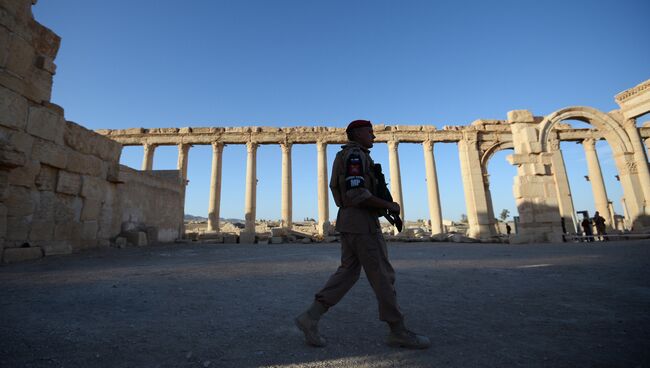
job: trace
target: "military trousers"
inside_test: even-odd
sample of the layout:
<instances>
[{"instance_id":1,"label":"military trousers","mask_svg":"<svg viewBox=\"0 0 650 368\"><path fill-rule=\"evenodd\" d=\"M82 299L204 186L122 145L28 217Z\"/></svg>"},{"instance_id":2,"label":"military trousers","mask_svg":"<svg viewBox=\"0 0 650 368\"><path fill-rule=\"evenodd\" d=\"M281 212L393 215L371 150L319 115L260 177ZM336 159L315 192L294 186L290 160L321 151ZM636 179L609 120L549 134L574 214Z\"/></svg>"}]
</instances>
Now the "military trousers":
<instances>
[{"instance_id":1,"label":"military trousers","mask_svg":"<svg viewBox=\"0 0 650 368\"><path fill-rule=\"evenodd\" d=\"M316 300L328 308L337 304L359 279L362 267L378 301L379 319L386 322L398 322L404 320L398 304L394 287L395 277L394 270L388 259L387 248L381 232L374 233L341 233L341 264L336 271L329 279L326 284L315 296Z\"/></svg>"}]
</instances>

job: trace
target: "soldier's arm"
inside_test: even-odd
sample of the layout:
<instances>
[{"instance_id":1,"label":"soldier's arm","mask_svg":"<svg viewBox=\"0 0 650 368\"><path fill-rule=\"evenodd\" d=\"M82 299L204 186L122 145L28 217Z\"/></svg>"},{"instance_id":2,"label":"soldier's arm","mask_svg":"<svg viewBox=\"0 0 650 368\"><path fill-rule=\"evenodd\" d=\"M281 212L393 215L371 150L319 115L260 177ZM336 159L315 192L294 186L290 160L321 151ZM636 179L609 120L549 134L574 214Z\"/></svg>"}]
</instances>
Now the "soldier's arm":
<instances>
[{"instance_id":1,"label":"soldier's arm","mask_svg":"<svg viewBox=\"0 0 650 368\"><path fill-rule=\"evenodd\" d=\"M400 213L400 207L398 203L394 202L390 202L382 199L373 195L359 203L366 207L380 209L386 209L394 213Z\"/></svg>"}]
</instances>

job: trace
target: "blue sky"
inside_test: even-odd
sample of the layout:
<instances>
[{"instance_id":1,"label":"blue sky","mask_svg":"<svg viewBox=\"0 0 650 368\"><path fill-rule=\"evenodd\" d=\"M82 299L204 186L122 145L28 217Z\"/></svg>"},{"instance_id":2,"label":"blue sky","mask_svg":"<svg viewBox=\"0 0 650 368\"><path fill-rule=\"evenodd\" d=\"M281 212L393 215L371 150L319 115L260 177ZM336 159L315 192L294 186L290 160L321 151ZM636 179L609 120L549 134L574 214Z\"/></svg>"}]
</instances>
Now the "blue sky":
<instances>
[{"instance_id":1,"label":"blue sky","mask_svg":"<svg viewBox=\"0 0 650 368\"><path fill-rule=\"evenodd\" d=\"M159 0L125 1L40 0L33 8L36 19L62 37L52 101L65 108L66 118L92 129L142 127L225 126L345 126L349 121L360 118L387 124L467 125L476 119L505 119L508 110L529 109L538 117L570 105L587 105L607 112L617 108L613 95L650 78L650 57L648 19L650 3L646 0L592 1L283 1L175 1ZM428 218L422 145L401 144L400 152L406 216L410 220ZM294 191L294 220L317 216L315 145L294 146L293 159ZM435 149L444 219L458 219L465 209L456 144L438 144ZM276 146L261 146L258 155L258 218L273 219L280 218L280 149ZM230 145L224 151L221 216L244 218L245 146ZM210 146L196 146L190 150L186 213L207 215L211 152ZM582 177L588 173L582 148L574 143L562 143L576 209L594 210L591 186ZM511 151L501 151L490 160L489 171L495 214L505 208L516 214L511 184L517 171L504 160ZM610 200L619 214L622 193L607 142L598 142L597 147ZM163 147L157 148L154 169L175 169L176 147ZM142 147L125 147L121 163L139 169L142 158ZM388 166L387 145L379 144L371 151L375 160ZM330 163L339 147L327 148ZM334 205L330 199L330 218L337 216Z\"/></svg>"}]
</instances>

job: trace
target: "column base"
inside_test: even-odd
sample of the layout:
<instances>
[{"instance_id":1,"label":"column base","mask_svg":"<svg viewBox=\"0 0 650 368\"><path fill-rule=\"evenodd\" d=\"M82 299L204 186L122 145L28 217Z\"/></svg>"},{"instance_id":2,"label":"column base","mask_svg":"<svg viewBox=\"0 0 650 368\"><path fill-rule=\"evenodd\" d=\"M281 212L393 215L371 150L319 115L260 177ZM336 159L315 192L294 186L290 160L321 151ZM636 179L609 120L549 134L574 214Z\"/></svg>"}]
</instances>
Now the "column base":
<instances>
[{"instance_id":1,"label":"column base","mask_svg":"<svg viewBox=\"0 0 650 368\"><path fill-rule=\"evenodd\" d=\"M256 235L255 233L245 232L241 232L239 236L239 243L242 244L252 244L256 242Z\"/></svg>"}]
</instances>

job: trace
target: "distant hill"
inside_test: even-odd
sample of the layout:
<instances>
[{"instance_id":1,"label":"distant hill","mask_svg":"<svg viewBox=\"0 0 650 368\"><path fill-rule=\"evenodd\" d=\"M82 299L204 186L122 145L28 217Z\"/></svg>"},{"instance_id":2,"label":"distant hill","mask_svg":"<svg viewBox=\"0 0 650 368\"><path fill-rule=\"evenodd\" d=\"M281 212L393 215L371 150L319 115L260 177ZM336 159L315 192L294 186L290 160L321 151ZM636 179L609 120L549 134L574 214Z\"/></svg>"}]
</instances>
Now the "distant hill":
<instances>
[{"instance_id":1,"label":"distant hill","mask_svg":"<svg viewBox=\"0 0 650 368\"><path fill-rule=\"evenodd\" d=\"M184 217L184 221L207 221L208 219L206 217L196 216L189 214L185 214Z\"/></svg>"}]
</instances>

